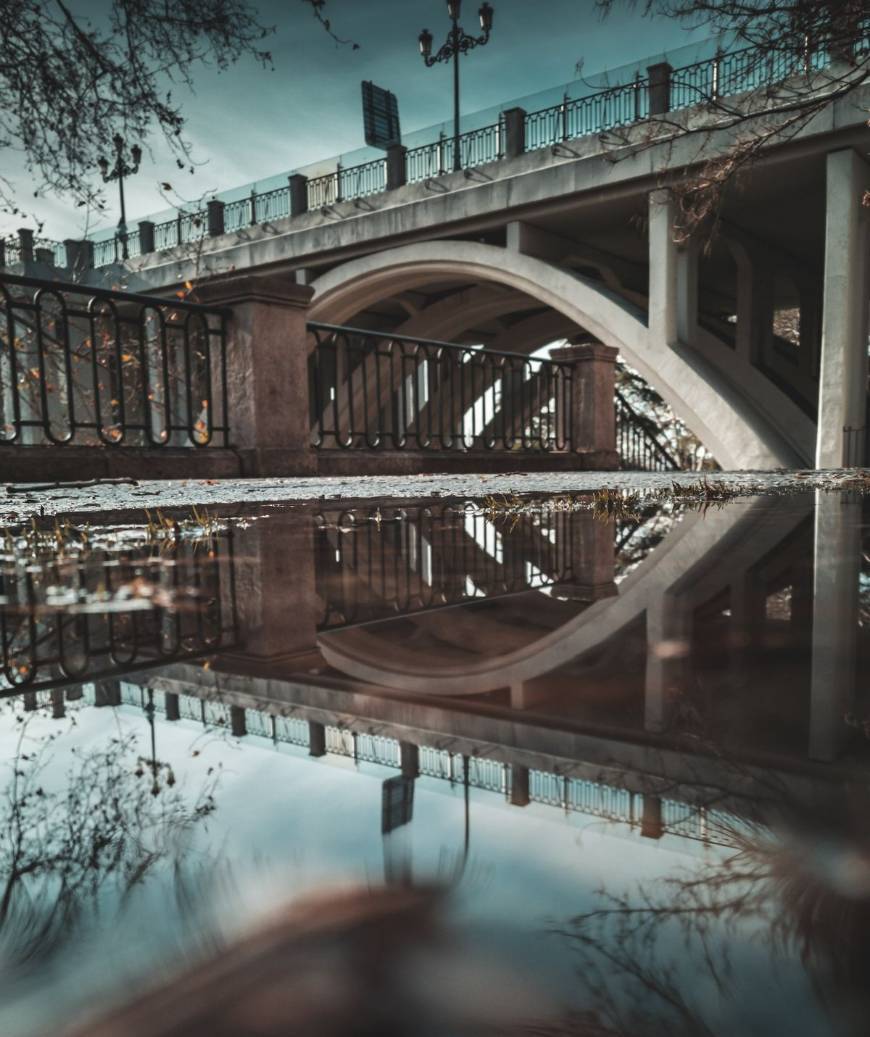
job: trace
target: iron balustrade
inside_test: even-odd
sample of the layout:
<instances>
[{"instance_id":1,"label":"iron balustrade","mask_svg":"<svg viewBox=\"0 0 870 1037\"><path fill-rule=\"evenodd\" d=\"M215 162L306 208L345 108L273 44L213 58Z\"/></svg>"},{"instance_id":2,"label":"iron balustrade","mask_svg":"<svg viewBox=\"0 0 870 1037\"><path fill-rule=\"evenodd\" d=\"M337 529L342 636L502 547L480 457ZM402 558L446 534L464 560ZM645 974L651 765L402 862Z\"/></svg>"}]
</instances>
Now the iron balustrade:
<instances>
[{"instance_id":1,"label":"iron balustrade","mask_svg":"<svg viewBox=\"0 0 870 1037\"><path fill-rule=\"evenodd\" d=\"M617 448L622 469L650 471L678 471L682 467L659 438L659 430L653 421L634 410L624 396L617 390L615 394L615 412Z\"/></svg>"},{"instance_id":2,"label":"iron balustrade","mask_svg":"<svg viewBox=\"0 0 870 1037\"><path fill-rule=\"evenodd\" d=\"M0 557L0 694L83 683L154 665L198 657L232 645L237 637L232 538L230 530L195 538L180 537L126 546L91 546L79 552L31 556L24 531L9 530ZM146 585L154 588L151 595L140 594Z\"/></svg>"},{"instance_id":3,"label":"iron balustrade","mask_svg":"<svg viewBox=\"0 0 870 1037\"><path fill-rule=\"evenodd\" d=\"M188 302L16 276L0 273L0 443L22 447L68 444L151 447L228 445L225 312Z\"/></svg>"},{"instance_id":4,"label":"iron balustrade","mask_svg":"<svg viewBox=\"0 0 870 1037\"><path fill-rule=\"evenodd\" d=\"M313 444L320 449L416 450L459 451L569 451L574 447L571 415L574 381L573 364L510 353L317 323L307 325L316 340L311 363L311 387Z\"/></svg>"},{"instance_id":5,"label":"iron balustrade","mask_svg":"<svg viewBox=\"0 0 870 1037\"><path fill-rule=\"evenodd\" d=\"M614 87L582 98L570 99L566 96L560 104L527 115L525 121L526 150L534 150L553 146L566 140L602 133L620 126L629 125L647 118L649 113L648 92L648 80L638 78L628 84Z\"/></svg>"},{"instance_id":6,"label":"iron balustrade","mask_svg":"<svg viewBox=\"0 0 870 1037\"><path fill-rule=\"evenodd\" d=\"M575 526L589 517L569 510L514 516L504 526L478 510L447 505L324 511L315 516L315 552L318 596L325 606L317 628L329 630L447 607L484 597L488 599L573 582L572 548Z\"/></svg>"}]
</instances>

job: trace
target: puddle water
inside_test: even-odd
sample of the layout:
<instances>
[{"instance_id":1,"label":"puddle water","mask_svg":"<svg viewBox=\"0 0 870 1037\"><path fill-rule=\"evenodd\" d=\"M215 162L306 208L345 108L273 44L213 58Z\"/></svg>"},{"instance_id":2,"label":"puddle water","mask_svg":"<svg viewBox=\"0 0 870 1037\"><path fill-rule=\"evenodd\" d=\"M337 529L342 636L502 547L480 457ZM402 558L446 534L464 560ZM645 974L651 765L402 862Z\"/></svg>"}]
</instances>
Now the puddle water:
<instances>
[{"instance_id":1,"label":"puddle water","mask_svg":"<svg viewBox=\"0 0 870 1037\"><path fill-rule=\"evenodd\" d=\"M870 1005L870 688L866 679L870 640L870 501L840 492L747 498L709 509L550 499L527 505L444 501L263 509L118 526L110 517L11 528L0 543L3 688L0 715L0 1026L2 1034L452 1034L864 1034Z\"/></svg>"}]
</instances>

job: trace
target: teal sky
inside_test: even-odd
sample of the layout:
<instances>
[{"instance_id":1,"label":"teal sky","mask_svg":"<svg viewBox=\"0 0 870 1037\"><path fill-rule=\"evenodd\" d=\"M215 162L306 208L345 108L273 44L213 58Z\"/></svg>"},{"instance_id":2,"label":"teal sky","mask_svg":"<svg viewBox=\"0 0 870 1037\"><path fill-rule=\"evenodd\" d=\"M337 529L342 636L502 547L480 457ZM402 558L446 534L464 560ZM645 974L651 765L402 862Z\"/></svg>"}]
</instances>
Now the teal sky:
<instances>
[{"instance_id":1,"label":"teal sky","mask_svg":"<svg viewBox=\"0 0 870 1037\"><path fill-rule=\"evenodd\" d=\"M221 74L206 67L195 72L195 92L184 100L188 132L198 165L195 174L179 172L157 137L146 142L146 156L139 174L128 183L128 222L168 208L158 185L167 180L183 199L195 199L210 191L222 191L351 151L363 145L360 82L368 78L398 94L405 134L452 117L452 74L445 64L426 70L419 55L416 36L424 25L434 33L436 47L442 42L449 24L444 0L329 0L328 9L337 33L361 44L357 52L334 44L300 2L269 0L258 5L262 22L278 29L268 43L274 55L275 71L263 70L248 60ZM627 4L602 22L592 0L493 0L495 19L491 42L463 59L462 111L470 113L572 81L578 60L587 76L683 47L704 38L665 18L643 18ZM45 221L45 235L57 239L82 234L84 215L59 199L36 199L27 206ZM115 224L117 193L110 184L107 216L90 220L89 231ZM465 0L461 20L468 31L477 31L477 3ZM95 12L101 4L88 0L71 4L76 13ZM18 183L24 182L13 161L8 171ZM4 220L0 229L10 232L21 222Z\"/></svg>"}]
</instances>

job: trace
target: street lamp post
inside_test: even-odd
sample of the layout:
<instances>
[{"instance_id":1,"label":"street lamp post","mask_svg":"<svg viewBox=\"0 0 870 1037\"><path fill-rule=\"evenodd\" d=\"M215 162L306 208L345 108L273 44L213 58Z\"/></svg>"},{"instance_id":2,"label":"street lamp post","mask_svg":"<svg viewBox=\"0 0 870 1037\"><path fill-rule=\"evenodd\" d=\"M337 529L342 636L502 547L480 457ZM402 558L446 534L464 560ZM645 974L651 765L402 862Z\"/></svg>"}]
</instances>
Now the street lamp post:
<instances>
[{"instance_id":1,"label":"street lamp post","mask_svg":"<svg viewBox=\"0 0 870 1037\"><path fill-rule=\"evenodd\" d=\"M142 155L141 147L135 143L130 149L131 162L125 161L125 141L119 133L112 138L115 151L115 162L110 171L110 163L105 157L101 157L98 161L103 181L108 182L115 180L119 182L120 206L120 218L117 231L116 240L120 240L122 253L122 260L126 261L129 257L128 250L124 187L124 178L134 174L138 171Z\"/></svg>"},{"instance_id":2,"label":"street lamp post","mask_svg":"<svg viewBox=\"0 0 870 1037\"><path fill-rule=\"evenodd\" d=\"M435 63L453 61L454 81L454 110L453 171L460 171L462 167L460 152L460 76L459 61L460 55L488 42L492 28L494 10L490 2L484 2L478 12L482 35L476 37L466 34L459 24L461 0L447 0L448 15L452 22L452 27L445 42L436 54L432 54L433 37L428 29L423 29L419 37L420 52L427 67L432 67Z\"/></svg>"}]
</instances>

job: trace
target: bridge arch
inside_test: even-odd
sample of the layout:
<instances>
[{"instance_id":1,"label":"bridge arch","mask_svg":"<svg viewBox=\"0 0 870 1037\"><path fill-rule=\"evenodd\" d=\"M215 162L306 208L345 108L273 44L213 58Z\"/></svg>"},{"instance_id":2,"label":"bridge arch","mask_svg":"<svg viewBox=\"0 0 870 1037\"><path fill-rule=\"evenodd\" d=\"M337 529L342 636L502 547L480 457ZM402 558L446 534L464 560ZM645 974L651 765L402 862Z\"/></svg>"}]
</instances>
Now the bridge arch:
<instances>
[{"instance_id":1,"label":"bridge arch","mask_svg":"<svg viewBox=\"0 0 870 1037\"><path fill-rule=\"evenodd\" d=\"M655 342L649 331L645 311L604 286L552 263L498 246L466 241L443 240L407 245L361 257L335 267L315 281L310 319L337 324L348 323L363 310L400 292L447 280L498 283L520 292L558 312L606 344L618 348L626 360L650 382L691 430L703 441L724 468L771 468L798 464L796 453L744 397L701 357Z\"/></svg>"}]
</instances>

